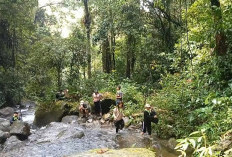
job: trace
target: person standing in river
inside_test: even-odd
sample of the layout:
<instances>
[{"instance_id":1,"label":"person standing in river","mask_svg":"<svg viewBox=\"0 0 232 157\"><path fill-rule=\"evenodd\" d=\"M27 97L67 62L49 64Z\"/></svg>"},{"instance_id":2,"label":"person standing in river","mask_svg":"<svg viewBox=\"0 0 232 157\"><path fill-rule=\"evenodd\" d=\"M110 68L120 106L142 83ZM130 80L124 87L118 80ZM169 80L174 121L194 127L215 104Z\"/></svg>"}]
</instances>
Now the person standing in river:
<instances>
[{"instance_id":1,"label":"person standing in river","mask_svg":"<svg viewBox=\"0 0 232 157\"><path fill-rule=\"evenodd\" d=\"M114 124L116 128L116 132L117 134L120 128L122 130L124 128L124 124L123 115L124 117L123 112L123 103L124 102L120 101L113 110Z\"/></svg>"},{"instance_id":2,"label":"person standing in river","mask_svg":"<svg viewBox=\"0 0 232 157\"><path fill-rule=\"evenodd\" d=\"M118 105L118 103L123 101L123 94L121 90L121 86L119 86L121 85L117 86L116 91L117 89L116 96L116 105Z\"/></svg>"},{"instance_id":3,"label":"person standing in river","mask_svg":"<svg viewBox=\"0 0 232 157\"><path fill-rule=\"evenodd\" d=\"M146 133L147 130L149 136L150 134L151 136L151 120L152 116L151 118L152 109L150 105L151 104L146 104L145 107L144 116L144 120L142 126L142 134L141 132L142 136L145 132ZM157 115L154 115L154 118L157 118Z\"/></svg>"},{"instance_id":4,"label":"person standing in river","mask_svg":"<svg viewBox=\"0 0 232 157\"><path fill-rule=\"evenodd\" d=\"M93 100L94 104L95 113L97 116L102 114L101 107L101 103L100 102L102 98L102 95L97 91L99 90L95 90L92 96L93 96Z\"/></svg>"}]
</instances>

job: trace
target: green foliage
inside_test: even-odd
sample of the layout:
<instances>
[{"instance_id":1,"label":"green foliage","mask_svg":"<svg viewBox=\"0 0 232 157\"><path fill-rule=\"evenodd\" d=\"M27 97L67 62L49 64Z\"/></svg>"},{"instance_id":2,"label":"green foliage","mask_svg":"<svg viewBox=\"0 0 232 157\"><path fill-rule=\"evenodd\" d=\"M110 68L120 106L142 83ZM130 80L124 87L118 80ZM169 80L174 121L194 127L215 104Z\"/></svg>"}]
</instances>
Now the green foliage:
<instances>
[{"instance_id":1,"label":"green foliage","mask_svg":"<svg viewBox=\"0 0 232 157\"><path fill-rule=\"evenodd\" d=\"M24 79L22 75L18 74L12 69L4 70L3 68L1 69L0 70L0 87L1 85L0 94L0 98L1 96L0 103L0 107L4 105L13 106L16 104L18 104L21 102L21 98L24 96L24 92L22 88L23 83Z\"/></svg>"},{"instance_id":2,"label":"green foliage","mask_svg":"<svg viewBox=\"0 0 232 157\"><path fill-rule=\"evenodd\" d=\"M43 7L37 10L37 1L5 1L0 4L0 46L1 50L0 57L0 107L8 101L7 105L18 103L23 96L41 102L41 108L51 110L55 107L60 108L61 104L52 103L58 90L68 88L71 97L73 111L76 106L75 101L81 99L92 102L92 94L95 89L115 100L116 86L121 85L124 96L125 114L131 117L133 123L138 123L142 120L142 116L133 119L133 114L141 114L145 103L151 103L157 111L160 121L155 127L159 136L164 137L185 137L195 130L206 130L201 135L181 141L180 148L183 154L189 145L194 146L196 156L206 156L211 154L210 144L231 127L232 89L232 29L232 9L230 0L220 0L222 19L217 24L213 15L214 11L209 0L186 0L184 4L182 1L160 0L153 2L146 0L141 1L135 0L101 0L89 1L89 11L91 15L91 34L93 41L93 47L91 51L92 61L92 79L86 79L87 72L88 56L86 44L87 39L84 18L76 23L69 38L61 38L62 21L70 15L61 10L65 8L70 11L83 3L72 0L64 0L62 4L50 6L51 10L57 12L62 20L53 15L48 15ZM227 54L221 56L215 55L216 36L219 31L224 32L226 36L226 42ZM115 63L115 67L111 67L107 74L102 72L102 65ZM102 63L105 54L109 55L105 64ZM199 138L206 139L206 135L208 141L198 141Z\"/></svg>"},{"instance_id":3,"label":"green foliage","mask_svg":"<svg viewBox=\"0 0 232 157\"><path fill-rule=\"evenodd\" d=\"M0 82L1 86L0 91L1 95L0 106L4 105L7 106L13 106L17 103L20 103L21 99L24 95L24 91L23 90L26 78L25 79L21 70L23 69L24 56L28 51L28 41L29 43L28 36L33 32L34 28L33 24L34 10L37 5L37 0L33 0L25 2L19 1L5 1L1 2L0 7L1 16L0 17L0 47L1 51L0 56Z\"/></svg>"},{"instance_id":4,"label":"green foliage","mask_svg":"<svg viewBox=\"0 0 232 157\"><path fill-rule=\"evenodd\" d=\"M209 145L207 140L207 136L204 129L200 130L202 131L198 131L191 133L189 137L184 139L179 139L178 142L179 142L176 147L177 151L181 152L181 157L186 157L187 155L186 151L190 148L189 147L194 149L193 154L193 156L206 157L215 157L219 155L220 153L221 152L217 152L213 151L213 150L212 146Z\"/></svg>"}]
</instances>

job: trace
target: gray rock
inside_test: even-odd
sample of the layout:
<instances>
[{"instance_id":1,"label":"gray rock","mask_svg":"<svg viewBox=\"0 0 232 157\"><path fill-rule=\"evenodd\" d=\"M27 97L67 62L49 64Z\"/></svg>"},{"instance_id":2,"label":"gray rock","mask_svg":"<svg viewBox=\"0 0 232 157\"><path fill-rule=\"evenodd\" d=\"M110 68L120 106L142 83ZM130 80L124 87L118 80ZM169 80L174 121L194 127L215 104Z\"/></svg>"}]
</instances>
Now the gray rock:
<instances>
[{"instance_id":1,"label":"gray rock","mask_svg":"<svg viewBox=\"0 0 232 157\"><path fill-rule=\"evenodd\" d=\"M16 136L11 136L11 137L7 139L4 145L4 150L7 151L11 150L15 148L21 147L23 144L23 142L19 140Z\"/></svg>"},{"instance_id":2,"label":"gray rock","mask_svg":"<svg viewBox=\"0 0 232 157\"><path fill-rule=\"evenodd\" d=\"M100 121L101 124L104 124L105 122L104 118L103 120L102 118Z\"/></svg>"},{"instance_id":3,"label":"gray rock","mask_svg":"<svg viewBox=\"0 0 232 157\"><path fill-rule=\"evenodd\" d=\"M85 136L83 131L80 131L75 133L70 137L74 138L76 138L80 139Z\"/></svg>"},{"instance_id":4,"label":"gray rock","mask_svg":"<svg viewBox=\"0 0 232 157\"><path fill-rule=\"evenodd\" d=\"M32 142L36 142L37 144L42 143L52 142L61 140L62 141L68 139L77 138L81 139L84 135L83 129L78 126L74 125L67 124L58 122L52 122L47 126L39 130L38 129L36 133L31 135L29 138L30 141Z\"/></svg>"},{"instance_id":5,"label":"gray rock","mask_svg":"<svg viewBox=\"0 0 232 157\"><path fill-rule=\"evenodd\" d=\"M10 130L10 121L6 119L0 118L0 130L4 132L9 132Z\"/></svg>"},{"instance_id":6,"label":"gray rock","mask_svg":"<svg viewBox=\"0 0 232 157\"><path fill-rule=\"evenodd\" d=\"M63 117L61 122L66 123L72 123L77 122L78 116L74 115L70 115L72 116L67 116Z\"/></svg>"},{"instance_id":7,"label":"gray rock","mask_svg":"<svg viewBox=\"0 0 232 157\"><path fill-rule=\"evenodd\" d=\"M93 119L88 119L87 122L89 123L93 122Z\"/></svg>"},{"instance_id":8,"label":"gray rock","mask_svg":"<svg viewBox=\"0 0 232 157\"><path fill-rule=\"evenodd\" d=\"M80 118L80 116L77 120L78 123L86 123L88 119L86 118Z\"/></svg>"},{"instance_id":9,"label":"gray rock","mask_svg":"<svg viewBox=\"0 0 232 157\"><path fill-rule=\"evenodd\" d=\"M66 102L62 101L57 101L57 102L49 104L42 104L36 109L35 114L34 122L33 122L36 126L40 127L45 126L52 122L59 122L63 116L65 112L65 110ZM54 107L48 110L46 110L47 107L45 106L51 106L49 105L54 105L57 107ZM41 106L43 107L40 107Z\"/></svg>"},{"instance_id":10,"label":"gray rock","mask_svg":"<svg viewBox=\"0 0 232 157\"><path fill-rule=\"evenodd\" d=\"M28 123L23 122L19 121L16 121L11 125L10 130L10 134L13 135L18 135L29 136L30 134L30 127Z\"/></svg>"},{"instance_id":11,"label":"gray rock","mask_svg":"<svg viewBox=\"0 0 232 157\"><path fill-rule=\"evenodd\" d=\"M6 139L10 137L10 133L8 132L4 132L0 130L0 144L3 144L6 140Z\"/></svg>"},{"instance_id":12,"label":"gray rock","mask_svg":"<svg viewBox=\"0 0 232 157\"><path fill-rule=\"evenodd\" d=\"M99 120L95 120L94 122L93 120L93 126L96 127L100 127L101 125L101 124Z\"/></svg>"},{"instance_id":13,"label":"gray rock","mask_svg":"<svg viewBox=\"0 0 232 157\"><path fill-rule=\"evenodd\" d=\"M168 142L168 147L173 150L174 150L174 149L178 143L175 138L170 138Z\"/></svg>"},{"instance_id":14,"label":"gray rock","mask_svg":"<svg viewBox=\"0 0 232 157\"><path fill-rule=\"evenodd\" d=\"M102 117L105 121L110 119L111 115L110 113L106 113L108 114L104 114Z\"/></svg>"},{"instance_id":15,"label":"gray rock","mask_svg":"<svg viewBox=\"0 0 232 157\"><path fill-rule=\"evenodd\" d=\"M9 117L13 116L14 112L14 109L10 107L6 107L0 110L0 117L3 118L11 118Z\"/></svg>"},{"instance_id":16,"label":"gray rock","mask_svg":"<svg viewBox=\"0 0 232 157\"><path fill-rule=\"evenodd\" d=\"M130 124L130 121L129 117L123 117L124 123L127 128Z\"/></svg>"}]
</instances>

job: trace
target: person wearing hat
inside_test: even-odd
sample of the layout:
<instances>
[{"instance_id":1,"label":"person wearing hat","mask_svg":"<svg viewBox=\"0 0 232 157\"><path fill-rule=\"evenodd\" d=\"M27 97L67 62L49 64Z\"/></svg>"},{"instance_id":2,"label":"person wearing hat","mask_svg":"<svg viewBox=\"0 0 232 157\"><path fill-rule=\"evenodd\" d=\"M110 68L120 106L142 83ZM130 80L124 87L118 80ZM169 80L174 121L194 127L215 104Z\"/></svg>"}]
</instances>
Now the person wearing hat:
<instances>
[{"instance_id":1,"label":"person wearing hat","mask_svg":"<svg viewBox=\"0 0 232 157\"><path fill-rule=\"evenodd\" d=\"M147 131L150 136L151 134L151 115L152 109L150 104L146 104L145 107L144 116L144 120L142 126L142 134L141 132L142 136ZM154 118L156 118L156 115L154 115Z\"/></svg>"},{"instance_id":2,"label":"person wearing hat","mask_svg":"<svg viewBox=\"0 0 232 157\"><path fill-rule=\"evenodd\" d=\"M97 115L101 115L102 113L101 109L101 105L100 100L102 99L102 95L97 91L99 90L95 90L92 96L93 96L93 98L95 113Z\"/></svg>"},{"instance_id":3,"label":"person wearing hat","mask_svg":"<svg viewBox=\"0 0 232 157\"><path fill-rule=\"evenodd\" d=\"M79 110L82 115L83 115L82 118L87 117L88 117L90 112L90 108L89 104L85 102L82 100L80 103Z\"/></svg>"},{"instance_id":4,"label":"person wearing hat","mask_svg":"<svg viewBox=\"0 0 232 157\"><path fill-rule=\"evenodd\" d=\"M20 117L18 113L19 112L14 112L14 114L10 121L10 124L13 124L14 121L18 121L22 119Z\"/></svg>"}]
</instances>

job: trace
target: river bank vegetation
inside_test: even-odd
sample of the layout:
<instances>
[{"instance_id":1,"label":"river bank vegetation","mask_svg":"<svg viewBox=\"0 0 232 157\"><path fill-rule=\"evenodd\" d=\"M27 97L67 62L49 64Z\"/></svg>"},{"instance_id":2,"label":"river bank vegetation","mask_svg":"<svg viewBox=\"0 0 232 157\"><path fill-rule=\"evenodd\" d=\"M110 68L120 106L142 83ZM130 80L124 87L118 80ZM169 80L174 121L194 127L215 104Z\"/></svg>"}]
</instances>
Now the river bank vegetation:
<instances>
[{"instance_id":1,"label":"river bank vegetation","mask_svg":"<svg viewBox=\"0 0 232 157\"><path fill-rule=\"evenodd\" d=\"M209 146L215 145L225 134L229 136L232 123L232 18L232 0L111 0L73 0L53 1L41 6L37 0L26 1L22 0L8 0L0 2L0 107L13 106L20 103L24 99L34 100L46 106L54 101L56 92L68 88L71 103L74 109L81 99L92 102L91 94L97 88L105 97L115 99L116 85L121 85L124 94L125 112L127 116L143 112L144 104L149 102L156 109L159 117L159 123L153 126L158 137L165 138L175 137L183 139L178 147L183 153L191 144L195 151L194 156L209 156L218 153L223 154L230 147L216 151ZM71 32L68 37L62 37L62 31L69 22L72 16L76 21L69 25ZM140 119L133 119L133 123L139 123ZM197 138L188 137L192 132ZM78 19L74 17L82 13L84 14ZM201 137L206 140L196 140Z\"/></svg>"}]
</instances>

